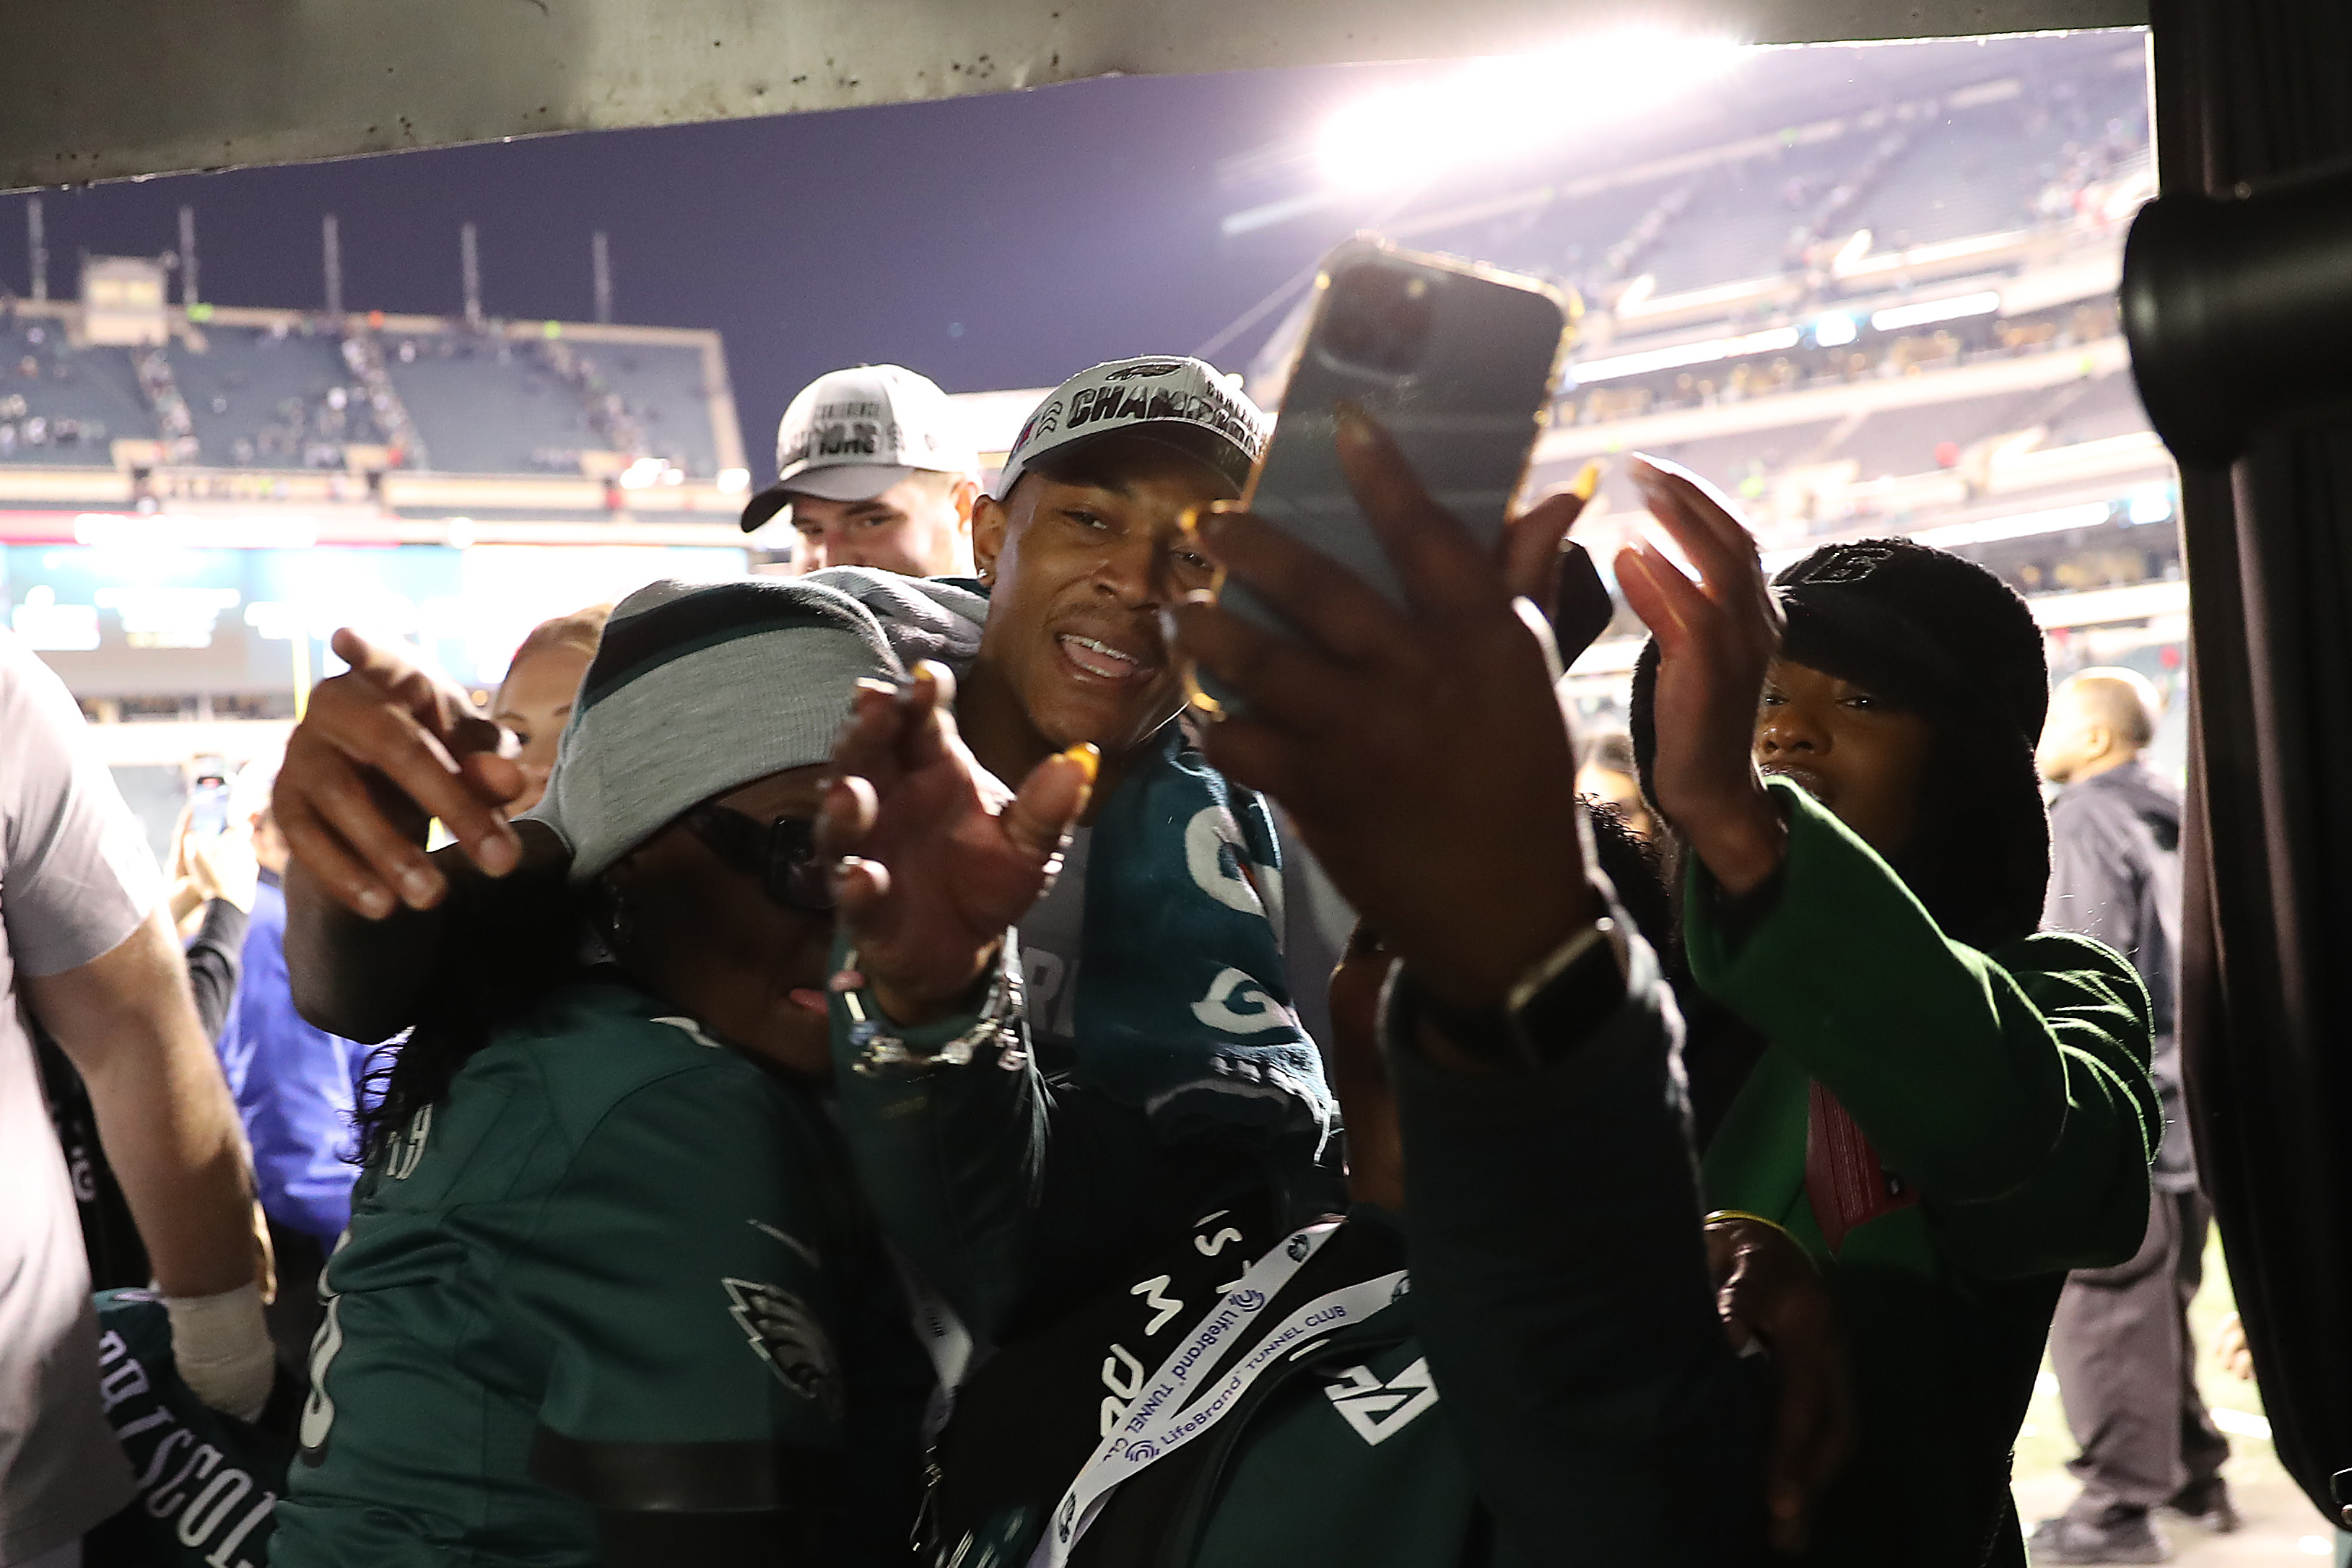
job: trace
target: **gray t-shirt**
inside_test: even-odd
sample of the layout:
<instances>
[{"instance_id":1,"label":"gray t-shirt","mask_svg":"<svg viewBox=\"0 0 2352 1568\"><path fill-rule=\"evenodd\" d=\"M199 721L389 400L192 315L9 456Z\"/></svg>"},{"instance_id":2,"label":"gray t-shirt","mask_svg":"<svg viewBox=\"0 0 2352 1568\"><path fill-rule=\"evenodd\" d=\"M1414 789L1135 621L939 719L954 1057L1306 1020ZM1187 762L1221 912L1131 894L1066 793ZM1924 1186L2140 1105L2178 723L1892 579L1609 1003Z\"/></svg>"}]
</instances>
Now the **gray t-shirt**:
<instances>
[{"instance_id":1,"label":"gray t-shirt","mask_svg":"<svg viewBox=\"0 0 2352 1568\"><path fill-rule=\"evenodd\" d=\"M1086 900L1086 874L1092 828L1077 826L1065 849L1063 868L1053 887L1034 904L1017 929L1033 1047L1037 1051L1040 1070L1048 1074L1069 1072L1075 1060L1075 1011Z\"/></svg>"},{"instance_id":2,"label":"gray t-shirt","mask_svg":"<svg viewBox=\"0 0 2352 1568\"><path fill-rule=\"evenodd\" d=\"M58 679L10 632L0 628L0 1563L18 1563L75 1540L131 1497L131 1472L101 1414L95 1310L70 1180L47 1116L31 1042L20 1019L16 975L47 976L77 968L113 950L132 933L160 901L160 876L137 823L86 739L79 710Z\"/></svg>"}]
</instances>

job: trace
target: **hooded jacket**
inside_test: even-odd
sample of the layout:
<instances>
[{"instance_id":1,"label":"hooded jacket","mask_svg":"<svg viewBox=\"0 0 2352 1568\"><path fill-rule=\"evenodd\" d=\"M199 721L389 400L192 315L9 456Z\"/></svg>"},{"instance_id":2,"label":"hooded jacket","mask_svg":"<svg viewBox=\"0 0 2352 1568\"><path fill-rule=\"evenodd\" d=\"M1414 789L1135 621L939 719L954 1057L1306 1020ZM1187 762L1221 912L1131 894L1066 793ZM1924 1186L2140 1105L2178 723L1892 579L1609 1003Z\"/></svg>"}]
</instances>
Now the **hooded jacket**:
<instances>
[{"instance_id":1,"label":"hooded jacket","mask_svg":"<svg viewBox=\"0 0 2352 1568\"><path fill-rule=\"evenodd\" d=\"M1861 1429L1850 1467L1822 1503L1809 1562L1866 1568L2023 1568L2025 1554L2009 1485L2011 1456L2066 1272L2125 1261L2144 1234L2161 1112L2147 1073L2153 1034L2147 988L2113 949L2079 936L2039 932L2051 847L2032 754L2049 698L2041 636L2023 600L1985 568L1905 538L1829 544L1780 573L1773 586L1788 619L1783 657L1866 687L1927 719L1935 733L1911 843L1892 865L1790 781L1766 781L1790 827L1786 858L1774 879L1735 903L1691 856L1683 896L1685 948L1692 977L1744 1048L1709 1053L1730 1063L1702 1161L1706 1201L1782 1223L1814 1254L1837 1300L1853 1351ZM1655 641L1638 664L1630 719L1647 793L1655 736Z\"/></svg>"},{"instance_id":2,"label":"hooded jacket","mask_svg":"<svg viewBox=\"0 0 2352 1568\"><path fill-rule=\"evenodd\" d=\"M2026 1561L2009 1486L2011 1446L2032 1392L2058 1293L2069 1269L2118 1264L2135 1252L2147 1219L2148 1163L2161 1126L2147 1069L2150 1034L2147 996L2129 965L2103 944L2064 933L2025 934L1984 952L1950 938L1876 853L1794 784L1769 784L1790 825L1786 862L1759 900L1731 910L1696 859L1686 890L1685 935L1695 981L1769 1042L1704 1153L1701 1185L1709 1205L1751 1212L1786 1226L1822 1266L1852 1343L1861 1427L1852 1463L1822 1503L1811 1562L1873 1568L1973 1568ZM1868 1140L1864 1146L1825 1146L1816 1089L1828 1090ZM1835 1238L1819 1212L1824 1182L1846 1193L1859 1216Z\"/></svg>"},{"instance_id":3,"label":"hooded jacket","mask_svg":"<svg viewBox=\"0 0 2352 1568\"><path fill-rule=\"evenodd\" d=\"M2182 805L2179 790L2136 759L2065 788L2051 803L2052 872L2043 918L2047 929L2074 931L2104 942L2128 958L2150 994L2154 1034L2152 1069L2167 1123L2154 1173L2157 1186L2174 1193L2195 1190L2197 1177L2184 1101L2175 1020L2182 889L2179 849Z\"/></svg>"}]
</instances>

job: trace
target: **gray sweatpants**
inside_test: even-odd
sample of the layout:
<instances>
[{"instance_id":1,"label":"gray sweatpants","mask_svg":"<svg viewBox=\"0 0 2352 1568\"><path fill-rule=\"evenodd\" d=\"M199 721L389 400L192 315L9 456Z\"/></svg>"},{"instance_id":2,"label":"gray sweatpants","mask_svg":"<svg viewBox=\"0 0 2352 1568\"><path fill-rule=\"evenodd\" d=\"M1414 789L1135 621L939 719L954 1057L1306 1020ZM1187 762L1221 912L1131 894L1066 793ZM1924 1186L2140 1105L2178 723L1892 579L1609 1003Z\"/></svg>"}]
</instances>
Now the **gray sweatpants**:
<instances>
[{"instance_id":1,"label":"gray sweatpants","mask_svg":"<svg viewBox=\"0 0 2352 1568\"><path fill-rule=\"evenodd\" d=\"M2068 1465L2084 1488L2068 1515L2092 1521L2149 1509L2217 1476L2230 1447L2209 1415L2195 1383L2195 1351L2185 1312L2201 1280L2203 1249L2212 1212L2202 1194L2158 1191L2142 1246L2133 1258L2113 1268L2074 1271L2063 1289L2052 1326L2050 1350L2070 1430L2082 1453Z\"/></svg>"}]
</instances>

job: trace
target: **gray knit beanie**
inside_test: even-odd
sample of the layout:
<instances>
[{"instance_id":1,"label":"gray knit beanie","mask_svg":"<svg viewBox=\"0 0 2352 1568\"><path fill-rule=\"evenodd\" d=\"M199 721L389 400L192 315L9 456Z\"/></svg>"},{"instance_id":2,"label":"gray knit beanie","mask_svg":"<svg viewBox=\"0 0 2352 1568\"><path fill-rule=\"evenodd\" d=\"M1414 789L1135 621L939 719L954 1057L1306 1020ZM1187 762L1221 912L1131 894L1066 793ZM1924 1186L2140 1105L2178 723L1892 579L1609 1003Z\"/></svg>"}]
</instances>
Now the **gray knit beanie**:
<instances>
[{"instance_id":1,"label":"gray knit beanie","mask_svg":"<svg viewBox=\"0 0 2352 1568\"><path fill-rule=\"evenodd\" d=\"M869 610L840 592L800 581L754 577L710 585L657 581L623 599L610 618L560 740L557 761L543 799L528 816L551 827L572 850L571 881L584 884L692 805L771 773L825 762L848 712L856 679L904 679L907 672Z\"/></svg>"}]
</instances>

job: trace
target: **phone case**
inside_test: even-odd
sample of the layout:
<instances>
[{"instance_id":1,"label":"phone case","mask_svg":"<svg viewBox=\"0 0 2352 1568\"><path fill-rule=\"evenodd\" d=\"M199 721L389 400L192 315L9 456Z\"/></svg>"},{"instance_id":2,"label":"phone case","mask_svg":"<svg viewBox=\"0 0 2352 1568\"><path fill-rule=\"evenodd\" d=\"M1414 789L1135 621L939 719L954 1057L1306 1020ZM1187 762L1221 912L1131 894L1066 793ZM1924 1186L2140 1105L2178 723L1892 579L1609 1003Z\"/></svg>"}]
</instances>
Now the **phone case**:
<instances>
[{"instance_id":1,"label":"phone case","mask_svg":"<svg viewBox=\"0 0 2352 1568\"><path fill-rule=\"evenodd\" d=\"M1323 264L1314 312L1289 380L1275 431L1244 500L1265 521L1309 544L1402 605L1405 586L1349 489L1334 446L1335 409L1351 401L1386 429L1430 494L1482 542L1496 542L1524 478L1536 437L1548 420L1557 379L1570 344L1573 307L1569 298L1543 282L1456 258L1405 251L1368 236L1336 247ZM1237 582L1220 585L1220 603L1256 624L1291 635L1279 616ZM1201 692L1213 705L1226 700L1203 675Z\"/></svg>"}]
</instances>

